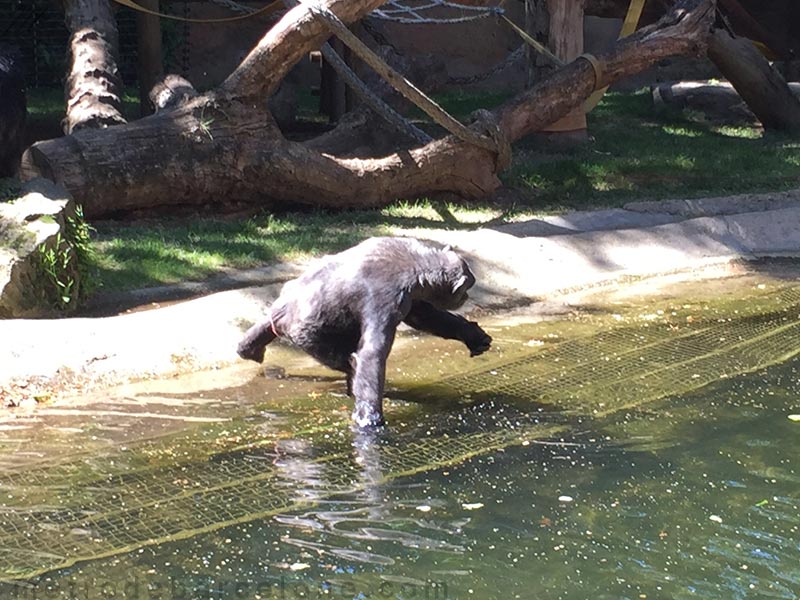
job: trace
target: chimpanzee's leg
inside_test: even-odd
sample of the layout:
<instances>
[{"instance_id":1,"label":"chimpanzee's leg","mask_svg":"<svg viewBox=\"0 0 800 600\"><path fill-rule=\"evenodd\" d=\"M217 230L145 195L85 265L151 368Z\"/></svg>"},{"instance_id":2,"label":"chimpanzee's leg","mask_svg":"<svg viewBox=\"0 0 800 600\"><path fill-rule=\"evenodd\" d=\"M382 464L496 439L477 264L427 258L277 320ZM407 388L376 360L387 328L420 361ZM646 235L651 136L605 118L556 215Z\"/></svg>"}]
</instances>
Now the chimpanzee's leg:
<instances>
[{"instance_id":1,"label":"chimpanzee's leg","mask_svg":"<svg viewBox=\"0 0 800 600\"><path fill-rule=\"evenodd\" d=\"M349 368L346 372L346 387L348 396L353 397L353 377L356 369L357 361L357 356L355 352L350 355L349 360Z\"/></svg>"},{"instance_id":2,"label":"chimpanzee's leg","mask_svg":"<svg viewBox=\"0 0 800 600\"><path fill-rule=\"evenodd\" d=\"M447 339L454 339L462 342L469 348L472 357L478 355L489 349L492 339L489 335L484 332L476 322L467 320L460 316L437 308L427 302L416 300L412 303L411 309L403 321L413 328Z\"/></svg>"},{"instance_id":3,"label":"chimpanzee's leg","mask_svg":"<svg viewBox=\"0 0 800 600\"><path fill-rule=\"evenodd\" d=\"M353 371L351 382L352 393L355 400L355 405L352 417L358 426L363 427L379 426L384 424L383 411L383 395L384 391L386 362L394 340L396 324L387 322L382 319L380 323L365 323L357 352L353 356L351 360Z\"/></svg>"}]
</instances>

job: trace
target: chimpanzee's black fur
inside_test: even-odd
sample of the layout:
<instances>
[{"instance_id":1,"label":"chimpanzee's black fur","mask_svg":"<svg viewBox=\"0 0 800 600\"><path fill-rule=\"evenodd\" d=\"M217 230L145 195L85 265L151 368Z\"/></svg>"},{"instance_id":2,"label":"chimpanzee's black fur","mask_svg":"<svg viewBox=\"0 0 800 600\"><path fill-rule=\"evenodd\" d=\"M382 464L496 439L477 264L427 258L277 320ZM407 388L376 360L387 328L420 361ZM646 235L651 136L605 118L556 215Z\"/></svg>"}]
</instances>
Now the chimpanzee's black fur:
<instances>
[{"instance_id":1,"label":"chimpanzee's black fur","mask_svg":"<svg viewBox=\"0 0 800 600\"><path fill-rule=\"evenodd\" d=\"M353 418L360 427L383 424L383 399L386 361L393 343L397 326L402 321L414 328L445 338L463 341L473 356L486 352L492 340L477 324L447 311L462 306L475 279L466 262L451 249L438 247L410 238L373 238L338 254L326 257L299 277L285 285L266 319L250 328L238 346L238 353L243 358L263 362L265 346L279 336L284 337L330 368L346 373L349 393L356 399Z\"/></svg>"},{"instance_id":2,"label":"chimpanzee's black fur","mask_svg":"<svg viewBox=\"0 0 800 600\"><path fill-rule=\"evenodd\" d=\"M24 144L24 135L26 116L26 101L24 73L21 54L16 47L5 44L0 44L0 177L12 177L16 172Z\"/></svg>"}]
</instances>

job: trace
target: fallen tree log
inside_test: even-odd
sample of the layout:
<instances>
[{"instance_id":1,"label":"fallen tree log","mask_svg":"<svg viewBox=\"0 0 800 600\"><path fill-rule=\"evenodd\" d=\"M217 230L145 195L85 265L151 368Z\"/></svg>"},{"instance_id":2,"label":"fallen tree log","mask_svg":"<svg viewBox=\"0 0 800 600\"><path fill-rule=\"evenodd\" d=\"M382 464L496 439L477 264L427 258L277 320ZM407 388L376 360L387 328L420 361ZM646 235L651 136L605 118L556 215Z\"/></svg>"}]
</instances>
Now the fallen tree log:
<instances>
[{"instance_id":1,"label":"fallen tree log","mask_svg":"<svg viewBox=\"0 0 800 600\"><path fill-rule=\"evenodd\" d=\"M785 80L749 40L732 36L729 32L717 28L710 37L708 56L731 83L765 128L786 131L800 131L800 101L791 91Z\"/></svg>"},{"instance_id":2,"label":"fallen tree log","mask_svg":"<svg viewBox=\"0 0 800 600\"><path fill-rule=\"evenodd\" d=\"M687 109L701 111L712 118L728 122L753 121L757 120L735 88L728 81L706 80L704 81L693 81L661 82L651 86L651 91L656 109L662 109L668 107L680 110ZM800 99L800 83L794 82L787 84L793 94Z\"/></svg>"},{"instance_id":3,"label":"fallen tree log","mask_svg":"<svg viewBox=\"0 0 800 600\"><path fill-rule=\"evenodd\" d=\"M596 89L640 71L671 55L703 55L712 22L716 0L680 0L660 21L618 42L612 51L591 59L580 57L529 90L479 120L473 127L497 140L498 152L471 145L453 136L377 158L342 158L315 150L312 146L285 140L267 109L267 100L291 67L310 50L320 47L329 34L323 22L304 4L291 9L264 37L239 66L217 89L135 122L102 130L82 130L72 135L35 144L24 154L22 173L27 177L42 175L63 184L83 206L86 215L92 217L161 206L223 204L232 201L268 206L275 201L332 207L376 207L398 198L410 198L437 192L453 192L466 198L484 198L500 185L497 174L506 164L510 143L549 124L580 105ZM345 22L353 22L381 4L382 0L327 0L325 6Z\"/></svg>"}]
</instances>

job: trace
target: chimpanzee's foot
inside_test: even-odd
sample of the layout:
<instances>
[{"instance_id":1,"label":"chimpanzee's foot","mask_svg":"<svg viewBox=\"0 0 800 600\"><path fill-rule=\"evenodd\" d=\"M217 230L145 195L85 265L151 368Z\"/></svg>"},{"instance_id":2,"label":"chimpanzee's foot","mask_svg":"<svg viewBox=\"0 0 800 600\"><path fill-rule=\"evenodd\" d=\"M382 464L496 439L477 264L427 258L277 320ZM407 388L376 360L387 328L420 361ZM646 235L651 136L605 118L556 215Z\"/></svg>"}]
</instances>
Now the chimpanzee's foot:
<instances>
[{"instance_id":1,"label":"chimpanzee's foot","mask_svg":"<svg viewBox=\"0 0 800 600\"><path fill-rule=\"evenodd\" d=\"M369 403L357 401L352 415L352 419L359 428L373 428L385 425L385 421L383 417L381 406L371 406Z\"/></svg>"}]
</instances>

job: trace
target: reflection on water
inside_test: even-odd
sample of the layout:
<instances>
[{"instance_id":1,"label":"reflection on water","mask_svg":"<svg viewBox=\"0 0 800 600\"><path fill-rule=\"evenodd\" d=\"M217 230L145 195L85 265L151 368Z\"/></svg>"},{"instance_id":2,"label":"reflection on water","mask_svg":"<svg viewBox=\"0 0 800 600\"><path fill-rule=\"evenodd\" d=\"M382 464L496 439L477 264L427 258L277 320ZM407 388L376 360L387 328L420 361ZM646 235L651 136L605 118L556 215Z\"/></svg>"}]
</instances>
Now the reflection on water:
<instances>
[{"instance_id":1,"label":"reflection on water","mask_svg":"<svg viewBox=\"0 0 800 600\"><path fill-rule=\"evenodd\" d=\"M568 436L512 446L453 465L397 479L387 478L382 460L395 461L396 444L406 444L421 431L385 432L367 439L346 432L312 446L305 440L288 440L246 453L243 459L276 468L279 476L260 493L292 491L294 510L102 560L92 561L5 588L3 597L58 598L295 598L338 597L367 598L798 598L800 587L800 442L800 426L786 417L799 409L798 360L771 369L722 382L697 395L668 399L641 410L583 424ZM352 479L331 490L328 458L345 449L355 466ZM469 427L471 408L455 419ZM511 415L495 405L493 414L502 421ZM507 409L516 421L523 419L518 409Z\"/></svg>"},{"instance_id":2,"label":"reflection on water","mask_svg":"<svg viewBox=\"0 0 800 600\"><path fill-rule=\"evenodd\" d=\"M38 570L39 575L0 583L0 597L37 599L166 598L499 598L563 599L608 598L800 598L800 424L787 417L800 413L799 358L775 364L763 344L744 346L752 339L780 341L767 349L789 352L797 316L782 309L776 327L758 325L757 336L738 336L740 371L770 365L739 376L731 362L723 365L714 384L680 382L672 396L636 383L647 374L678 378L683 364L686 379L712 370L709 356L725 357L729 347L713 328L716 318L698 326L702 339L685 328L649 329L634 354L654 357L651 366L628 358L620 368L630 384L614 397L596 397L596 406L615 405L615 410L578 411L558 405L558 392L591 406L592 378L606 371L621 338L597 335L592 343L545 348L551 361L519 359L508 369L482 373L519 387L528 368L558 363L563 347L575 347L583 379L564 369L536 386L547 405L508 394L481 393L455 402L393 407L391 428L375 433L355 433L348 428L341 398L328 394L314 400L317 412L270 409L231 423L204 426L168 444L154 442L130 452L1 476L0 563ZM70 557L96 557L64 568Z\"/></svg>"}]
</instances>

